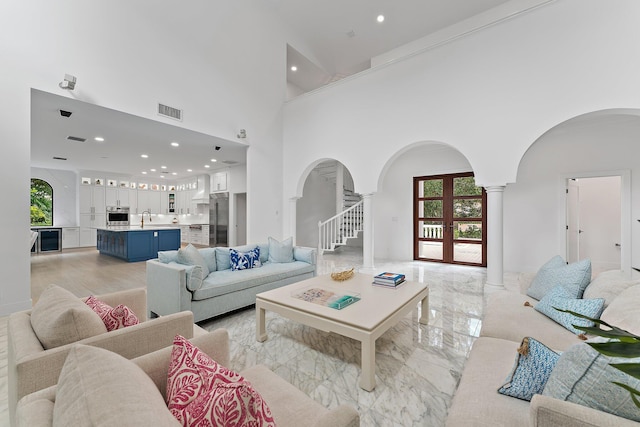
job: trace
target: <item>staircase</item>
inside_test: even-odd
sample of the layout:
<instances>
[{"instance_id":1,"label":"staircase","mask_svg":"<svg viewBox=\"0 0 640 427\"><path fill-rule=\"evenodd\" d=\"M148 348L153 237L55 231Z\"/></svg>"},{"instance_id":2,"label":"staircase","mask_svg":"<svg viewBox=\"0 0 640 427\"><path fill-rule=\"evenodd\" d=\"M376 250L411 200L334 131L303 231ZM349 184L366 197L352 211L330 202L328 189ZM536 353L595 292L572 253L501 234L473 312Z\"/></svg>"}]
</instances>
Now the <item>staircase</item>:
<instances>
[{"instance_id":1,"label":"staircase","mask_svg":"<svg viewBox=\"0 0 640 427\"><path fill-rule=\"evenodd\" d=\"M358 237L358 233L363 230L363 202L359 195L348 189L343 189L343 211L325 221L320 221L318 224L319 240L318 249L319 254L326 252L335 252L338 248L347 244L348 239Z\"/></svg>"}]
</instances>

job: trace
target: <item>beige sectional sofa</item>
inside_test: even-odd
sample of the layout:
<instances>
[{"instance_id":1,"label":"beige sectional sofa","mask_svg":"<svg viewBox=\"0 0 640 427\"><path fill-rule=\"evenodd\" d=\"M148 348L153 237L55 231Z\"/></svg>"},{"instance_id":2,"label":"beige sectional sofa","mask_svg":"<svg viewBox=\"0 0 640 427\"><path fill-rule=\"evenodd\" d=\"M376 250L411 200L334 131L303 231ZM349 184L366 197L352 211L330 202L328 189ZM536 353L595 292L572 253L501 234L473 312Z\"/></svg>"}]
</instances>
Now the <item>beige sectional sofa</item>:
<instances>
[{"instance_id":1,"label":"beige sectional sofa","mask_svg":"<svg viewBox=\"0 0 640 427\"><path fill-rule=\"evenodd\" d=\"M18 404L17 415L18 426L47 426L57 424L80 426L86 425L153 426L179 426L165 405L168 369L172 348L168 347L130 361L124 360L102 350L76 346L69 366L65 368L57 386L50 387L24 397ZM359 416L356 409L343 405L330 410L319 404L263 366L259 365L239 373L250 382L267 403L278 427L354 427L359 426ZM191 342L223 366L229 366L229 338L226 330L221 329L193 338ZM73 381L80 373L86 381ZM142 369L143 373L129 365L135 364ZM96 365L103 366L103 370L93 369ZM77 396L87 396L83 400Z\"/></svg>"},{"instance_id":2,"label":"beige sectional sofa","mask_svg":"<svg viewBox=\"0 0 640 427\"><path fill-rule=\"evenodd\" d=\"M117 353L129 359L137 357L165 347L171 344L175 335L179 334L188 338L205 333L203 329L194 324L192 312L182 312L151 320L147 319L146 292L144 288L99 295L99 299L112 306L123 304L130 308L138 317L140 324L93 336L77 341L79 343L103 348ZM56 384L59 375L66 358L73 344L62 345L54 348L45 349L32 327L31 319L32 309L11 314L8 320L8 395L10 416L12 424L15 416L15 408L19 399L28 394Z\"/></svg>"},{"instance_id":3,"label":"beige sectional sofa","mask_svg":"<svg viewBox=\"0 0 640 427\"><path fill-rule=\"evenodd\" d=\"M538 394L529 402L500 394L496 392L504 383L514 364L518 348L524 337L532 337L556 351L564 351L573 345L582 342L579 337L532 308L538 301L526 295L526 291L535 274L520 274L517 282L503 290L489 292L480 336L475 342L466 363L449 411L446 423L447 427L493 426L548 426L577 427L592 426L613 427L640 426L640 423L587 407ZM640 280L628 278L619 271L608 271L600 274L590 283L585 291L584 298L605 298L605 307L600 319L640 336ZM524 306L527 301L532 306Z\"/></svg>"}]
</instances>

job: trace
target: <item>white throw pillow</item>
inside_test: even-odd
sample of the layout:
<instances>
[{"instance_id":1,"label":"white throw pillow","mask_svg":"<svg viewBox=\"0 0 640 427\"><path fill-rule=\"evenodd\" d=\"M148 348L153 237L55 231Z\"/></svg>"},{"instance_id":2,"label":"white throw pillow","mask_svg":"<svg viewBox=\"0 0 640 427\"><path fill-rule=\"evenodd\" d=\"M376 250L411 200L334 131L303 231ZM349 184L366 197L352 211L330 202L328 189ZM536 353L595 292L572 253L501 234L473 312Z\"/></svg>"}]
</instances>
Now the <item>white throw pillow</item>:
<instances>
[{"instance_id":1,"label":"white throw pillow","mask_svg":"<svg viewBox=\"0 0 640 427\"><path fill-rule=\"evenodd\" d=\"M294 261L293 250L293 241L292 237L288 238L281 242L271 237L268 238L269 246L269 256L268 258L269 262L278 263L288 263Z\"/></svg>"},{"instance_id":2,"label":"white throw pillow","mask_svg":"<svg viewBox=\"0 0 640 427\"><path fill-rule=\"evenodd\" d=\"M40 296L32 310L30 319L33 330L44 349L54 348L82 340L86 338L108 332L105 325L98 314L96 313L80 299L67 290L55 285L50 285Z\"/></svg>"},{"instance_id":3,"label":"white throw pillow","mask_svg":"<svg viewBox=\"0 0 640 427\"><path fill-rule=\"evenodd\" d=\"M186 247L178 250L177 261L179 263L187 265L197 265L201 267L202 271L203 277L207 277L209 273L208 265L201 253L191 244Z\"/></svg>"}]
</instances>

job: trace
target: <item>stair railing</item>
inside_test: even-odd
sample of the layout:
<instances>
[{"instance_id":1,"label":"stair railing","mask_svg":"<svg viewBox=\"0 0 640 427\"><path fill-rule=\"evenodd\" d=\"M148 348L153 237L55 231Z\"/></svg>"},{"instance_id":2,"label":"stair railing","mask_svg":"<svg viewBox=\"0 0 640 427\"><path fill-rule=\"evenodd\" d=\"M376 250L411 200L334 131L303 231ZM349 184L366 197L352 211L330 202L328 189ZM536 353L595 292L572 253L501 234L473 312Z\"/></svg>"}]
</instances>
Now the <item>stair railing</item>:
<instances>
[{"instance_id":1,"label":"stair railing","mask_svg":"<svg viewBox=\"0 0 640 427\"><path fill-rule=\"evenodd\" d=\"M318 226L318 253L321 254L325 251L333 251L337 245L345 244L348 238L357 237L358 232L362 231L363 227L363 201L360 201L347 209L330 218L325 221L319 221Z\"/></svg>"}]
</instances>

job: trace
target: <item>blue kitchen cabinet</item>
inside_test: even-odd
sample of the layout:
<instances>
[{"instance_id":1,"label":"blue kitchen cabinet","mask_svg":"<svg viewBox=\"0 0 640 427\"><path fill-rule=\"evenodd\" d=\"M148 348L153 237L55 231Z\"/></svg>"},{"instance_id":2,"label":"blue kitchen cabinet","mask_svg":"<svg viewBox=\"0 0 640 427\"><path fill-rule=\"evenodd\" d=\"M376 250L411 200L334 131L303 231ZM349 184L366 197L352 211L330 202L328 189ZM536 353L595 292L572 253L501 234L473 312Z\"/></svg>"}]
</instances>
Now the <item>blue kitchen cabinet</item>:
<instances>
[{"instance_id":1,"label":"blue kitchen cabinet","mask_svg":"<svg viewBox=\"0 0 640 427\"><path fill-rule=\"evenodd\" d=\"M97 248L101 254L108 255L123 259L129 262L134 262L157 258L158 251L171 250L176 250L180 248L180 229L176 228L150 229L139 229L120 228L116 229L97 229Z\"/></svg>"}]
</instances>

